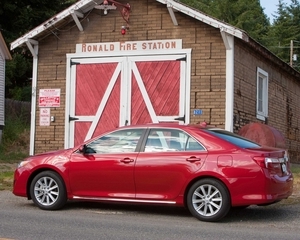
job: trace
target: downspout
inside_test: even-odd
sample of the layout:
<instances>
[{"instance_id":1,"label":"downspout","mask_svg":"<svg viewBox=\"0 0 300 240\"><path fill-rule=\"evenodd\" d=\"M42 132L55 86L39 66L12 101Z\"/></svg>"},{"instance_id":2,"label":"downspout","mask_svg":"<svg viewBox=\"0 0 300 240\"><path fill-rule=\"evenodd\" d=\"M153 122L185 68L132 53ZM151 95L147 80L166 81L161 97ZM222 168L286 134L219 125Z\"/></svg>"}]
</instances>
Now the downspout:
<instances>
[{"instance_id":1,"label":"downspout","mask_svg":"<svg viewBox=\"0 0 300 240\"><path fill-rule=\"evenodd\" d=\"M31 107L31 117L30 136L30 144L29 155L34 155L35 134L35 130L36 124L35 126L36 120L36 104L37 92L36 94L37 86L37 79L38 59L38 43L37 41L28 39L26 42L27 46L31 52L31 53L33 57L33 61L32 80L32 88Z\"/></svg>"},{"instance_id":2,"label":"downspout","mask_svg":"<svg viewBox=\"0 0 300 240\"><path fill-rule=\"evenodd\" d=\"M233 128L234 122L233 124L234 108L234 36L228 34L221 29L221 34L226 50L226 92L225 113L225 130L227 130L231 132L233 132Z\"/></svg>"}]
</instances>

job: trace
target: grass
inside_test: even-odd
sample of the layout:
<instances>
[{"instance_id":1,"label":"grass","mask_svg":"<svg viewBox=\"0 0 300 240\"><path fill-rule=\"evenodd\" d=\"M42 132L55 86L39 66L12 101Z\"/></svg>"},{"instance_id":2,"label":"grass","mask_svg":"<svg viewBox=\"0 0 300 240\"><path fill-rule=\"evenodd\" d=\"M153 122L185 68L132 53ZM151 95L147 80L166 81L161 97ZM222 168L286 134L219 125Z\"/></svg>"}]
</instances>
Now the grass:
<instances>
[{"instance_id":1,"label":"grass","mask_svg":"<svg viewBox=\"0 0 300 240\"><path fill-rule=\"evenodd\" d=\"M5 119L5 126L3 130L2 136L2 140L0 146L0 190L11 190L13 182L13 173L16 167L18 162L23 159L29 155L29 149L30 131L29 125L24 123L23 118L21 113L19 117L11 118L9 117Z\"/></svg>"},{"instance_id":2,"label":"grass","mask_svg":"<svg viewBox=\"0 0 300 240\"><path fill-rule=\"evenodd\" d=\"M0 165L0 190L12 190L13 180L13 173L14 169L12 167L8 167L4 165Z\"/></svg>"}]
</instances>

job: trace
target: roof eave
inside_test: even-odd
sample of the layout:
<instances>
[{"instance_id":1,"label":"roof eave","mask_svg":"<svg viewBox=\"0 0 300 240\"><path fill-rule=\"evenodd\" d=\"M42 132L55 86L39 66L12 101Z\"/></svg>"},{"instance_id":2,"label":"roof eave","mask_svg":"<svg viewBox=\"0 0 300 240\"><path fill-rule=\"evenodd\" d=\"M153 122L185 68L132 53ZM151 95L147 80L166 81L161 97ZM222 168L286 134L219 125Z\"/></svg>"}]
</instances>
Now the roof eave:
<instances>
[{"instance_id":1,"label":"roof eave","mask_svg":"<svg viewBox=\"0 0 300 240\"><path fill-rule=\"evenodd\" d=\"M7 60L11 60L12 58L12 57L8 49L4 39L0 31L0 49L3 54L4 54L4 58Z\"/></svg>"},{"instance_id":2,"label":"roof eave","mask_svg":"<svg viewBox=\"0 0 300 240\"><path fill-rule=\"evenodd\" d=\"M249 38L247 34L243 31L230 25L220 21L201 12L195 10L180 3L173 0L155 0L163 4L167 5L169 11L170 13L170 8L174 9L202 22L207 24L222 31L234 36L247 42L249 41ZM174 16L171 11L170 15L174 24L177 22L174 18Z\"/></svg>"},{"instance_id":3,"label":"roof eave","mask_svg":"<svg viewBox=\"0 0 300 240\"><path fill-rule=\"evenodd\" d=\"M78 19L78 17L83 17L83 14L78 11L79 10L83 7L90 3L95 3L95 5L103 1L97 0L82 0L77 2L68 8L54 16L24 35L12 42L10 48L12 50L22 45L28 41L28 39L33 39L40 33L49 29L54 25L69 16L72 16L77 26L80 31L84 31Z\"/></svg>"}]
</instances>

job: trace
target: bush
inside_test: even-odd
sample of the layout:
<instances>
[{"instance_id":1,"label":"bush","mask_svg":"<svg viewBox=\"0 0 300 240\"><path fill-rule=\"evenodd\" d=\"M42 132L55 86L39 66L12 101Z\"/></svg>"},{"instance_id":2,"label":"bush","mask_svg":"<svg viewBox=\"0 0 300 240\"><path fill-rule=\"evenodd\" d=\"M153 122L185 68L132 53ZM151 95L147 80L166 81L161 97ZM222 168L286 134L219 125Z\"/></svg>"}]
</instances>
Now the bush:
<instances>
[{"instance_id":1,"label":"bush","mask_svg":"<svg viewBox=\"0 0 300 240\"><path fill-rule=\"evenodd\" d=\"M5 121L5 125L3 131L2 138L2 142L0 146L0 161L9 163L16 162L28 156L29 154L30 131L30 127L28 123L24 123L22 116L19 116L14 118L8 117Z\"/></svg>"}]
</instances>

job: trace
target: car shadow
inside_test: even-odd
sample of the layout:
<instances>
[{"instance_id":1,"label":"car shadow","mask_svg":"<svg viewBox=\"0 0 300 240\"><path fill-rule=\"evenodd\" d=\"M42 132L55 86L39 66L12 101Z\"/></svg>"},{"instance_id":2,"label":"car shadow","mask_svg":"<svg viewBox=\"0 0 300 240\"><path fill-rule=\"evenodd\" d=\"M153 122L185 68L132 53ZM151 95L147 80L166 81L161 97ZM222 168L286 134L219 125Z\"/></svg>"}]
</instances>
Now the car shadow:
<instances>
[{"instance_id":1,"label":"car shadow","mask_svg":"<svg viewBox=\"0 0 300 240\"><path fill-rule=\"evenodd\" d=\"M96 202L74 201L69 201L62 210L73 210L77 208L82 209L95 211L110 212L117 212L132 213L139 214L162 215L166 215L182 217L191 217L191 215L187 209L182 207L172 206L149 205L143 204L128 204L114 203Z\"/></svg>"},{"instance_id":2,"label":"car shadow","mask_svg":"<svg viewBox=\"0 0 300 240\"><path fill-rule=\"evenodd\" d=\"M194 218L187 209L182 207L170 206L146 205L128 204L93 202L69 201L62 210L66 210L65 211L77 209L82 209L94 211L101 211L103 214L108 213L116 212L132 214L144 214L153 215L168 216L173 217L173 216L185 218ZM219 223L246 222L264 222L268 221L277 222L275 221L281 222L285 220L292 221L299 218L295 213L295 209L300 212L300 204L290 205L282 205L279 203L271 205L267 206L250 206L247 208L232 208L225 218L223 218Z\"/></svg>"},{"instance_id":3,"label":"car shadow","mask_svg":"<svg viewBox=\"0 0 300 240\"><path fill-rule=\"evenodd\" d=\"M265 206L250 206L247 208L242 209L238 208L232 208L228 215L221 221L226 223L233 222L242 222L240 221L249 222L256 222L256 223L269 221L275 222L292 221L298 219L298 214L295 214L295 210L298 209L296 212L300 210L300 204L294 205L281 205L278 203L273 205Z\"/></svg>"}]
</instances>

